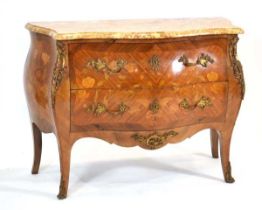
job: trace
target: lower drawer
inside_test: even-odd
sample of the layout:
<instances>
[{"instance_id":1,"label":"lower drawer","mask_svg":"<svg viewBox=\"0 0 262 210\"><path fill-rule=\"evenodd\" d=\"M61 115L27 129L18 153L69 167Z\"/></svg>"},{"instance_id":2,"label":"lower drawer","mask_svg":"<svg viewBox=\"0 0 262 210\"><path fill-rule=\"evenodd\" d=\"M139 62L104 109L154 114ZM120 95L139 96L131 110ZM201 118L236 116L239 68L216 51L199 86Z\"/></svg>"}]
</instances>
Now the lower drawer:
<instances>
[{"instance_id":1,"label":"lower drawer","mask_svg":"<svg viewBox=\"0 0 262 210\"><path fill-rule=\"evenodd\" d=\"M100 130L111 130L115 131L136 130L149 130L166 129L200 123L224 121L226 112L227 102L227 82L218 82L216 83L207 83L191 85L175 88L153 89L141 89L119 90L97 89L75 90L71 90L71 131Z\"/></svg>"},{"instance_id":2,"label":"lower drawer","mask_svg":"<svg viewBox=\"0 0 262 210\"><path fill-rule=\"evenodd\" d=\"M153 92L150 90L145 90L141 89L137 90L118 90L96 89L91 89L87 90L71 90L71 131L96 130L152 130L154 127L154 117L152 113L148 111L148 105L153 97Z\"/></svg>"},{"instance_id":3,"label":"lower drawer","mask_svg":"<svg viewBox=\"0 0 262 210\"><path fill-rule=\"evenodd\" d=\"M171 129L177 127L187 126L196 124L200 123L217 122L221 122L225 121L226 114L227 108L228 90L228 86L227 82L218 82L216 83L207 83L192 85L174 89L159 89L155 91L155 93L158 99L160 108L158 112L155 115L155 121L157 122L156 129Z\"/></svg>"}]
</instances>

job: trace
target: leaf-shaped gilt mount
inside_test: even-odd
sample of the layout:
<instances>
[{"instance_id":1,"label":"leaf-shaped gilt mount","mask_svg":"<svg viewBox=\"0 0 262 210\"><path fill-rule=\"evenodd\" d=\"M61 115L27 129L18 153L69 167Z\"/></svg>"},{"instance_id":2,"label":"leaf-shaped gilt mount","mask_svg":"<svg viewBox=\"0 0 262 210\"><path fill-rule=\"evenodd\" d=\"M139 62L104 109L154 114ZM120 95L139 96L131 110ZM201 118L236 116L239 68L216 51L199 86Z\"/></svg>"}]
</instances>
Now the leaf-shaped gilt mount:
<instances>
[{"instance_id":1,"label":"leaf-shaped gilt mount","mask_svg":"<svg viewBox=\"0 0 262 210\"><path fill-rule=\"evenodd\" d=\"M240 62L237 58L237 46L238 38L237 36L233 36L230 40L229 51L230 58L232 67L233 68L233 72L235 77L238 81L240 85L241 89L241 96L243 100L245 93L245 84L243 71L242 66Z\"/></svg>"},{"instance_id":2,"label":"leaf-shaped gilt mount","mask_svg":"<svg viewBox=\"0 0 262 210\"><path fill-rule=\"evenodd\" d=\"M131 136L135 141L139 142L140 146L146 149L151 149L151 150L160 148L161 147L168 143L167 142L168 137L170 137L178 135L179 134L175 131L170 131L162 134L156 133L156 132L145 136L137 133Z\"/></svg>"},{"instance_id":3,"label":"leaf-shaped gilt mount","mask_svg":"<svg viewBox=\"0 0 262 210\"><path fill-rule=\"evenodd\" d=\"M56 93L62 81L64 73L66 62L66 52L65 46L63 42L58 41L56 44L56 48L57 54L55 66L53 71L51 89L51 94L52 106L54 109L55 105Z\"/></svg>"}]
</instances>

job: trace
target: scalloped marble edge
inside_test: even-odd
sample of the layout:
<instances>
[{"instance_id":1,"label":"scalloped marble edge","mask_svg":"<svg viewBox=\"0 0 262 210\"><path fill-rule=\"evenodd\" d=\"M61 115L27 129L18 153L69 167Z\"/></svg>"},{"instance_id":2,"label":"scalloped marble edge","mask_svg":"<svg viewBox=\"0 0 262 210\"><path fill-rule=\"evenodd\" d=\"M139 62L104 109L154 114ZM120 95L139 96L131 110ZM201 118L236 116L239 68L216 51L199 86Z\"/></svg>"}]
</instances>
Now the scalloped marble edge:
<instances>
[{"instance_id":1,"label":"scalloped marble edge","mask_svg":"<svg viewBox=\"0 0 262 210\"><path fill-rule=\"evenodd\" d=\"M245 32L241 28L237 27L223 28L216 28L194 29L190 30L161 32L162 31L156 32L87 32L65 33L59 33L54 30L47 27L43 27L35 25L31 23L27 23L25 27L30 31L33 32L47 35L51 37L56 40L65 40L88 39L158 39L173 38L191 36L208 35L231 34L242 34Z\"/></svg>"}]
</instances>

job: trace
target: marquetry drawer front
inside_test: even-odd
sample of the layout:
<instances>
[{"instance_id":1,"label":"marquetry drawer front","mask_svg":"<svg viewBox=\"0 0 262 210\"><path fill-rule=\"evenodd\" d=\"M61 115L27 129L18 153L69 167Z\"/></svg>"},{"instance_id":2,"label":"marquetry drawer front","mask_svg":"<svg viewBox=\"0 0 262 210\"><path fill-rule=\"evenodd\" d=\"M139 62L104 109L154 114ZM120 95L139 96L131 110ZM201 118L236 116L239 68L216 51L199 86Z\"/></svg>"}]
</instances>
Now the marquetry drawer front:
<instances>
[{"instance_id":1,"label":"marquetry drawer front","mask_svg":"<svg viewBox=\"0 0 262 210\"><path fill-rule=\"evenodd\" d=\"M153 92L148 90L110 90L100 89L96 90L92 89L86 90L71 90L71 131L92 130L117 130L121 131L132 130L151 130L154 128L153 113L148 111L148 107L153 97Z\"/></svg>"},{"instance_id":2,"label":"marquetry drawer front","mask_svg":"<svg viewBox=\"0 0 262 210\"><path fill-rule=\"evenodd\" d=\"M216 83L208 83L192 85L187 85L180 88L168 89L159 89L155 91L156 99L159 104L159 110L155 114L155 118L154 118L157 122L155 129L169 129L169 128L185 126L201 123L214 122L222 122L225 120L227 103L227 97L228 87L227 82L218 82Z\"/></svg>"},{"instance_id":3,"label":"marquetry drawer front","mask_svg":"<svg viewBox=\"0 0 262 210\"><path fill-rule=\"evenodd\" d=\"M202 39L190 41L177 41L157 43L75 43L69 45L69 60L71 84L71 89L100 88L108 88L112 89L127 88L145 88L168 87L174 87L187 84L193 84L201 82L209 82L226 81L226 70L227 40L223 38L219 39L209 39Z\"/></svg>"},{"instance_id":4,"label":"marquetry drawer front","mask_svg":"<svg viewBox=\"0 0 262 210\"><path fill-rule=\"evenodd\" d=\"M192 125L197 123L216 122L220 122L225 120L225 116L227 103L227 82L219 82L215 83L209 83L192 85L188 85L178 88L167 88L151 90L147 89L129 90L109 90L101 89L71 90L71 131L94 130L141 130L164 129L188 125Z\"/></svg>"}]
</instances>

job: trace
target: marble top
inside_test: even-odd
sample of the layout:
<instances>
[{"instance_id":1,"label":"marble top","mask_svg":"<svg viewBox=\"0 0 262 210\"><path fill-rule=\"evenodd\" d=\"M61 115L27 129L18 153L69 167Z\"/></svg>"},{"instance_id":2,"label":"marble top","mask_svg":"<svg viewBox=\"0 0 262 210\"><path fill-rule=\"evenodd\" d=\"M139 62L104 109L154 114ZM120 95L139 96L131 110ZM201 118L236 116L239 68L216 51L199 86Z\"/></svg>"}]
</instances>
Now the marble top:
<instances>
[{"instance_id":1,"label":"marble top","mask_svg":"<svg viewBox=\"0 0 262 210\"><path fill-rule=\"evenodd\" d=\"M242 29L233 25L229 20L222 18L188 18L186 19L155 19L133 20L110 20L88 21L52 22L31 22L26 25L27 29L33 32L44 34L52 37L57 40L93 39L158 39L205 35L224 34L238 34L243 33Z\"/></svg>"}]
</instances>

